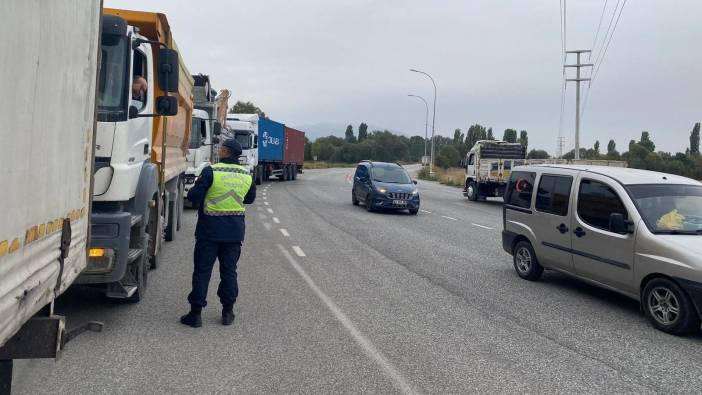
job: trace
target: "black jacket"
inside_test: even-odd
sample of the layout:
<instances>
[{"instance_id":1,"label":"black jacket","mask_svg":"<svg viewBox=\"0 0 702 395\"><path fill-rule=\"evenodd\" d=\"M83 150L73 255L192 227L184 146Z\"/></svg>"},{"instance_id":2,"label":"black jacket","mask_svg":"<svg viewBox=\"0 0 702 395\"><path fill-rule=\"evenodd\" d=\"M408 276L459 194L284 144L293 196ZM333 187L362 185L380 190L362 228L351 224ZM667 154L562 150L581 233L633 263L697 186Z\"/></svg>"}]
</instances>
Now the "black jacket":
<instances>
[{"instance_id":1,"label":"black jacket","mask_svg":"<svg viewBox=\"0 0 702 395\"><path fill-rule=\"evenodd\" d=\"M199 239L220 242L242 242L245 237L245 216L210 216L203 213L204 200L208 190L213 181L213 173L212 168L208 166L202 170L200 177L196 180L195 184L188 193L187 198L191 201L194 206L198 207L198 219L195 233L195 237ZM256 193L255 183L252 184L244 199L244 204L250 204L255 201ZM225 158L220 161L229 164L238 164L238 158Z\"/></svg>"}]
</instances>

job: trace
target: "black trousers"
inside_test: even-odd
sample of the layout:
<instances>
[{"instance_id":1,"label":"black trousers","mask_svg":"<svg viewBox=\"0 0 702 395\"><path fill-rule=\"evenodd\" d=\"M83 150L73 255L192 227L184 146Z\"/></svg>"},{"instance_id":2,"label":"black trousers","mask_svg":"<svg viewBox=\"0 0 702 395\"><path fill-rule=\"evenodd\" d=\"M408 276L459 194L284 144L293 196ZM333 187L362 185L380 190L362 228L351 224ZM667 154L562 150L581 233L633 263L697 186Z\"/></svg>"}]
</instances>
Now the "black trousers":
<instances>
[{"instance_id":1,"label":"black trousers","mask_svg":"<svg viewBox=\"0 0 702 395\"><path fill-rule=\"evenodd\" d=\"M236 270L241 251L241 242L215 242L206 240L196 239L196 243L194 251L194 269L192 279L192 291L188 296L189 303L194 306L205 307L207 304L207 299L208 288L215 260L219 258L220 268L220 282L217 293L223 306L233 305L237 299L238 293L237 274Z\"/></svg>"}]
</instances>

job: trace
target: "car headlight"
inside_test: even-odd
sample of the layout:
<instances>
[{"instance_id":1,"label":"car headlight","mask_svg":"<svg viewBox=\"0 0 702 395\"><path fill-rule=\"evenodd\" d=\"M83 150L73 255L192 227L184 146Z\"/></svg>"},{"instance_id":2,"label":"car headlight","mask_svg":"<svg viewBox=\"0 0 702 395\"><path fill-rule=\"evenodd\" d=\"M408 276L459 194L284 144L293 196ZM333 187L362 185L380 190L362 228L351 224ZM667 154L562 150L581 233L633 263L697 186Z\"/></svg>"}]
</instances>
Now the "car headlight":
<instances>
[{"instance_id":1,"label":"car headlight","mask_svg":"<svg viewBox=\"0 0 702 395\"><path fill-rule=\"evenodd\" d=\"M413 191L412 192L413 195L417 195L419 193L418 190L419 189L416 189Z\"/></svg>"},{"instance_id":2,"label":"car headlight","mask_svg":"<svg viewBox=\"0 0 702 395\"><path fill-rule=\"evenodd\" d=\"M385 193L388 191L384 188L378 188L378 191L381 193Z\"/></svg>"}]
</instances>

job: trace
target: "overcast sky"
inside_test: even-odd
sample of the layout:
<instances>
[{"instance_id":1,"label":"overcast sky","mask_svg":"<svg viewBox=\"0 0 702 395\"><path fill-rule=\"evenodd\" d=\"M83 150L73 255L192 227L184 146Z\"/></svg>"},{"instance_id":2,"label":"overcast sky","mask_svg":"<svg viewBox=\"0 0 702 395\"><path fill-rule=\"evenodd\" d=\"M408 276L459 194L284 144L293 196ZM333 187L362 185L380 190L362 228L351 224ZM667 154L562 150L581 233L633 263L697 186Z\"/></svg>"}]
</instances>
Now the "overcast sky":
<instances>
[{"instance_id":1,"label":"overcast sky","mask_svg":"<svg viewBox=\"0 0 702 395\"><path fill-rule=\"evenodd\" d=\"M252 100L272 118L298 128L342 134L343 125L365 123L408 134L424 134L424 104L406 94L420 94L432 105L433 89L428 78L408 71L411 67L424 70L433 75L437 85L436 133L452 136L455 128L465 129L474 122L493 127L499 138L505 128L527 129L531 146L556 152L562 87L560 17L559 0L380 0L265 0L253 1L209 0L203 1L169 0L104 0L105 6L163 12L167 15L189 71L211 75L214 87L231 89L234 100ZM628 0L588 99L581 128L581 146L590 147L599 138L604 151L608 140L614 137L621 152L643 130L649 130L658 149L669 151L685 150L693 123L702 120L702 50L702 0ZM605 0L568 0L567 5L567 49L591 49ZM575 86L569 82L562 132L570 149L574 144L574 108ZM616 4L624 1L609 0L600 34L604 35ZM599 43L591 61L598 57Z\"/></svg>"}]
</instances>

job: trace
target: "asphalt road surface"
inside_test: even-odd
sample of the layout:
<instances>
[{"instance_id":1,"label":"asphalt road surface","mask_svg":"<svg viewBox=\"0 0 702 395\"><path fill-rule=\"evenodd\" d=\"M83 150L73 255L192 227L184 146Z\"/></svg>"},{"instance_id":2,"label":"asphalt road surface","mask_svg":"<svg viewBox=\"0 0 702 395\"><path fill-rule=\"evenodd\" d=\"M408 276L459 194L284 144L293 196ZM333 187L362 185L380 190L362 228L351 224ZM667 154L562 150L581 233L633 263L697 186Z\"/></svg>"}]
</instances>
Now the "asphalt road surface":
<instances>
[{"instance_id":1,"label":"asphalt road surface","mask_svg":"<svg viewBox=\"0 0 702 395\"><path fill-rule=\"evenodd\" d=\"M161 266L150 274L147 299L136 305L110 303L90 289L71 289L60 301L57 311L68 316L69 327L88 320L104 321L103 333L87 333L70 342L59 361L19 361L15 368L15 390L17 394L62 393L551 393L700 393L702 386L702 336L679 338L654 330L640 313L637 303L619 295L586 285L559 274L547 272L541 282L519 280L512 267L511 257L501 250L501 208L498 202L468 202L457 189L419 181L422 209L418 216L399 213L372 213L351 205L349 169L308 170L294 182L264 184L247 216L247 237L239 267L240 293L233 327L220 325L220 306L216 297L217 270L210 288L209 305L203 312L203 328L193 330L178 323L179 316L187 311L186 296L189 291L196 212L186 210L184 227L175 242L166 244Z\"/></svg>"}]
</instances>

